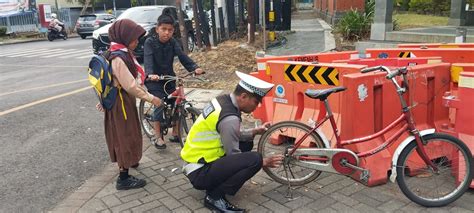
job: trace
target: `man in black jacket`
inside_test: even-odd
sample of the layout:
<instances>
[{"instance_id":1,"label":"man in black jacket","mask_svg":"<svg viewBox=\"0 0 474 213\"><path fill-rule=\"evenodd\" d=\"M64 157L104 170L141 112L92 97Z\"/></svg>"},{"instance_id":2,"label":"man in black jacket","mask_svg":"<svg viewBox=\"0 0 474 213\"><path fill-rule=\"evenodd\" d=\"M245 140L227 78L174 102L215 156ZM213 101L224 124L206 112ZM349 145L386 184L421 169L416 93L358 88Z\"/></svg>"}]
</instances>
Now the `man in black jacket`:
<instances>
[{"instance_id":1,"label":"man in black jacket","mask_svg":"<svg viewBox=\"0 0 474 213\"><path fill-rule=\"evenodd\" d=\"M158 23L156 27L151 29L144 45L144 60L145 72L148 80L145 84L151 94L163 99L169 104L175 100L166 100L166 97L173 92L176 88L175 82L173 81L167 83L164 81L158 81L159 76L164 75L169 75L174 76L176 75L173 69L173 65L174 57L177 56L183 66L190 72L194 72L199 75L203 72L194 61L185 54L177 40L173 37L175 20L171 15L164 13L158 18ZM156 148L161 149L165 149L166 145L161 135L161 131L160 122L164 122L162 108L158 108L153 114L152 119L154 122L155 136L152 140ZM177 130L174 126L170 141L174 142L178 142L177 134Z\"/></svg>"}]
</instances>

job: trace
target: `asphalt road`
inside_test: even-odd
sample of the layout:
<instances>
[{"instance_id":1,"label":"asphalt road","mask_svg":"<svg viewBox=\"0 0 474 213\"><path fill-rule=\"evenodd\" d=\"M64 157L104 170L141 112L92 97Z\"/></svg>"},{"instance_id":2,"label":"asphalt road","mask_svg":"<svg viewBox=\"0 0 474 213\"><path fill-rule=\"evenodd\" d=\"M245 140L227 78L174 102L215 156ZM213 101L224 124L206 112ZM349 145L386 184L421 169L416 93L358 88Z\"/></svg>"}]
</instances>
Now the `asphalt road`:
<instances>
[{"instance_id":1,"label":"asphalt road","mask_svg":"<svg viewBox=\"0 0 474 213\"><path fill-rule=\"evenodd\" d=\"M52 42L46 41L0 46L0 190L0 212L39 212L48 210L76 189L87 179L100 171L109 161L103 130L103 115L95 109L96 99L87 81L87 66L92 52L90 39L72 38L66 41L58 40Z\"/></svg>"}]
</instances>

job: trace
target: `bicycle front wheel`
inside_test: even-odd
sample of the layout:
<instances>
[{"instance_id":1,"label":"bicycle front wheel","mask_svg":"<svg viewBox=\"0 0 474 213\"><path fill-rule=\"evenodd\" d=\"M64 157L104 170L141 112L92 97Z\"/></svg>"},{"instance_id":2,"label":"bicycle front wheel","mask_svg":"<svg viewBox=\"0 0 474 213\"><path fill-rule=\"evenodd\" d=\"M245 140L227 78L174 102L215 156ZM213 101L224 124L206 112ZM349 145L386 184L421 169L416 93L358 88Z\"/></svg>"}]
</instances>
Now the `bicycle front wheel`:
<instances>
[{"instance_id":1,"label":"bicycle front wheel","mask_svg":"<svg viewBox=\"0 0 474 213\"><path fill-rule=\"evenodd\" d=\"M155 108L154 105L146 101L142 100L141 100L139 104L139 117L142 128L146 135L150 138L154 137L155 133L153 123L151 120L152 116L153 113Z\"/></svg>"},{"instance_id":2,"label":"bicycle front wheel","mask_svg":"<svg viewBox=\"0 0 474 213\"><path fill-rule=\"evenodd\" d=\"M466 191L472 180L472 156L470 151L464 143L455 137L445 134L435 133L421 137L427 143L422 147L431 161L437 168L436 172L422 160L417 151L417 145L415 139L402 151L397 163L397 182L401 190L409 199L418 204L427 207L434 207L445 206L459 198Z\"/></svg>"},{"instance_id":3,"label":"bicycle front wheel","mask_svg":"<svg viewBox=\"0 0 474 213\"><path fill-rule=\"evenodd\" d=\"M278 154L283 155L290 149L300 140L302 136L311 131L311 128L304 124L294 121L283 121L272 126L260 139L258 145L258 151L263 157L263 158ZM314 180L320 175L321 171L316 170L299 166L293 163L298 160L290 157L290 160L277 168L273 168L263 167L263 170L274 180L282 184L288 184L288 182L293 186L297 186L307 184ZM324 144L318 134L313 132L303 141L301 147L324 148Z\"/></svg>"},{"instance_id":4,"label":"bicycle front wheel","mask_svg":"<svg viewBox=\"0 0 474 213\"><path fill-rule=\"evenodd\" d=\"M186 138L192 125L193 125L200 113L201 112L197 109L193 107L188 107L184 109L181 111L178 121L178 137L181 147L183 147L186 140Z\"/></svg>"}]
</instances>

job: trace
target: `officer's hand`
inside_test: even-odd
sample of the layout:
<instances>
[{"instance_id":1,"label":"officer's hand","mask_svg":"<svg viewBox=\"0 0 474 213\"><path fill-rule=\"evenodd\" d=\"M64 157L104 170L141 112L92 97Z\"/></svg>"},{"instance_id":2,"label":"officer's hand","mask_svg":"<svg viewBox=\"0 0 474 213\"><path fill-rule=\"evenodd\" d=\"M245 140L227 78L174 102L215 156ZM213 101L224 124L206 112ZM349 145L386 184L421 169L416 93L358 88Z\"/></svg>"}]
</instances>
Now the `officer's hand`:
<instances>
[{"instance_id":1,"label":"officer's hand","mask_svg":"<svg viewBox=\"0 0 474 213\"><path fill-rule=\"evenodd\" d=\"M203 70L200 68L198 68L194 71L196 75L199 75L203 73Z\"/></svg>"},{"instance_id":2,"label":"officer's hand","mask_svg":"<svg viewBox=\"0 0 474 213\"><path fill-rule=\"evenodd\" d=\"M275 155L263 159L263 167L277 168L278 167L282 165L284 157L282 156L284 155Z\"/></svg>"},{"instance_id":3,"label":"officer's hand","mask_svg":"<svg viewBox=\"0 0 474 213\"><path fill-rule=\"evenodd\" d=\"M100 102L96 104L96 109L101 112L104 112L104 110L101 103Z\"/></svg>"},{"instance_id":4,"label":"officer's hand","mask_svg":"<svg viewBox=\"0 0 474 213\"><path fill-rule=\"evenodd\" d=\"M160 107L162 104L162 100L160 98L156 97L155 96L152 100L152 104L156 106L156 107Z\"/></svg>"},{"instance_id":5,"label":"officer's hand","mask_svg":"<svg viewBox=\"0 0 474 213\"><path fill-rule=\"evenodd\" d=\"M255 128L254 129L254 135L261 134L262 134L267 131L270 126L271 126L271 122L267 122L262 125Z\"/></svg>"}]
</instances>

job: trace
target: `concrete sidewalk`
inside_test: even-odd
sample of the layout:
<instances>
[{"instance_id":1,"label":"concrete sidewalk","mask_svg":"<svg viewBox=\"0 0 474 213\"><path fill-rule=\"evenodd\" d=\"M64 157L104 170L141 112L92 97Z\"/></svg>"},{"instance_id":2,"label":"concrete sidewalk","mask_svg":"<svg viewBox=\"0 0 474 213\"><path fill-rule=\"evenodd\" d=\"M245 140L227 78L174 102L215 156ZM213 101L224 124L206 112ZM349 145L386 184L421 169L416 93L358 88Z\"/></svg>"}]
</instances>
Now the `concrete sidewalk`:
<instances>
[{"instance_id":1,"label":"concrete sidewalk","mask_svg":"<svg viewBox=\"0 0 474 213\"><path fill-rule=\"evenodd\" d=\"M474 194L470 191L457 201L446 207L433 209L423 208L411 202L401 193L396 184L390 183L375 187L367 187L347 177L324 173L315 181L303 187L296 188L294 192L294 199L285 198L287 186L279 184L272 180L261 170L256 176L246 183L236 196L229 198L233 203L252 212L375 212L474 212ZM74 193L54 208L51 212L164 212L211 212L202 205L205 192L193 189L189 181L181 172L182 161L179 157L180 145L169 143L167 150L158 150L151 146L147 145L141 163L137 170L130 170L132 175L146 179L147 184L144 188L124 191L116 191L115 186L118 171L115 164L111 164L100 174L90 179Z\"/></svg>"},{"instance_id":2,"label":"concrete sidewalk","mask_svg":"<svg viewBox=\"0 0 474 213\"><path fill-rule=\"evenodd\" d=\"M344 176L324 173L313 182L305 186L296 188L294 192L294 199L285 198L287 187L273 181L261 170L257 175L247 182L235 197L229 197L233 203L252 212L395 212L474 212L474 194L471 189L457 201L446 207L429 209L421 207L411 202L401 193L396 184L390 183L375 187L367 187ZM135 170L130 170L132 175L146 179L147 184L144 188L125 191L116 191L115 184L118 172L115 164L108 165L102 173L89 179L75 192L52 209L50 212L211 212L203 206L204 191L194 190L187 178L181 173L182 162L179 156L180 145L169 143L167 150L157 150L145 139L144 155L139 167ZM293 54L313 53L325 50L335 43L328 38L320 38L321 34L313 32L325 32L320 20L313 18L301 20L300 23L318 27L305 34L306 37L298 42L289 37ZM325 42L317 47L307 44L314 41ZM271 51L285 52L285 47ZM302 31L296 32L292 36L301 35L306 28ZM211 94L205 97L212 98Z\"/></svg>"}]
</instances>

